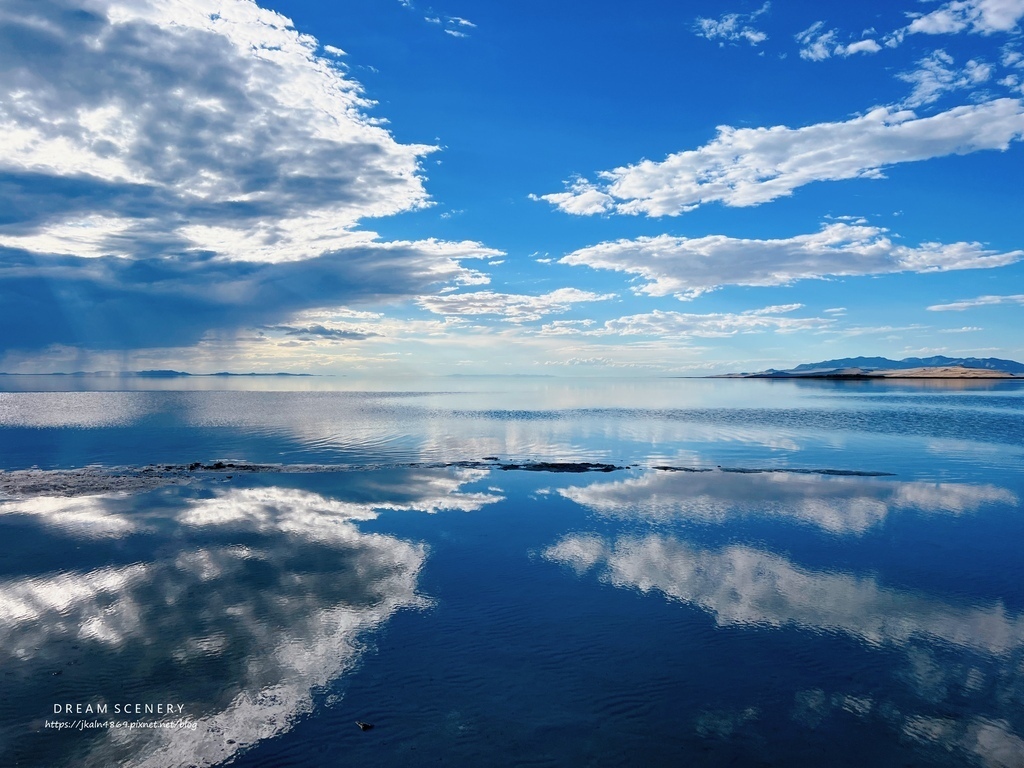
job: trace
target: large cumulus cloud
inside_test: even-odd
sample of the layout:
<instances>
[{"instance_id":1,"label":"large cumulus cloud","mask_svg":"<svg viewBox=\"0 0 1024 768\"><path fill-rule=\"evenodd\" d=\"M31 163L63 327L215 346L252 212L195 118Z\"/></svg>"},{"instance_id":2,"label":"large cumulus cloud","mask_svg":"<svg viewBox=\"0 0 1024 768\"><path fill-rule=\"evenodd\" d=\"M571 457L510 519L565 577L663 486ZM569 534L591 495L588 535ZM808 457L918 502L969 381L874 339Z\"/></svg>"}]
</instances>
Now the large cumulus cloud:
<instances>
[{"instance_id":1,"label":"large cumulus cloud","mask_svg":"<svg viewBox=\"0 0 1024 768\"><path fill-rule=\"evenodd\" d=\"M287 18L242 0L11 0L0 7L0 336L8 348L33 348L57 343L109 349L190 344L212 330L279 322L301 309L337 306L361 300L418 296L448 282L477 283L483 279L457 260L496 253L475 243L424 241L387 243L359 227L360 221L429 205L419 163L435 147L401 144L366 111L373 105L343 68L318 55L318 41L295 30Z\"/></svg>"}]
</instances>

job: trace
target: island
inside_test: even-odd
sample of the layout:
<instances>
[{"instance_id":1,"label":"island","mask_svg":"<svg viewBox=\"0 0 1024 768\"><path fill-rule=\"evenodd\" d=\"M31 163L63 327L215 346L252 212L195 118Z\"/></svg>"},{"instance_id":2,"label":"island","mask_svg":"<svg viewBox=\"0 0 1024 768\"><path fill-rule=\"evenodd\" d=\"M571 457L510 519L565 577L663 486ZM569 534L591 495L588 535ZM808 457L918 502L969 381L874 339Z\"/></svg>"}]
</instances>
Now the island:
<instances>
[{"instance_id":1,"label":"island","mask_svg":"<svg viewBox=\"0 0 1024 768\"><path fill-rule=\"evenodd\" d=\"M764 371L735 373L713 376L708 378L836 379L1024 379L1024 364L1015 361L996 358L953 358L942 356L927 358L907 358L897 361L882 357L865 357L847 358L803 364L790 369L768 369Z\"/></svg>"}]
</instances>

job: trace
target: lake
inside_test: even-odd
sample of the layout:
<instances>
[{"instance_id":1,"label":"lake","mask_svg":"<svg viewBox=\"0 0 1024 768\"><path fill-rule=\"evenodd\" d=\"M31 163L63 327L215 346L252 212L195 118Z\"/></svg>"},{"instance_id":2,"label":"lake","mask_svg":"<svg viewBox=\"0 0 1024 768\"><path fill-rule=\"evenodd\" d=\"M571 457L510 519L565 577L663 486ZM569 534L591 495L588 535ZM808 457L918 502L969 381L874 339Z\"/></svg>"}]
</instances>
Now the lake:
<instances>
[{"instance_id":1,"label":"lake","mask_svg":"<svg viewBox=\"0 0 1024 768\"><path fill-rule=\"evenodd\" d=\"M1024 383L1011 381L810 381L452 377L392 383L351 378L0 376L0 625L4 694L0 699L0 764L15 766L312 766L533 765L1024 766Z\"/></svg>"}]
</instances>

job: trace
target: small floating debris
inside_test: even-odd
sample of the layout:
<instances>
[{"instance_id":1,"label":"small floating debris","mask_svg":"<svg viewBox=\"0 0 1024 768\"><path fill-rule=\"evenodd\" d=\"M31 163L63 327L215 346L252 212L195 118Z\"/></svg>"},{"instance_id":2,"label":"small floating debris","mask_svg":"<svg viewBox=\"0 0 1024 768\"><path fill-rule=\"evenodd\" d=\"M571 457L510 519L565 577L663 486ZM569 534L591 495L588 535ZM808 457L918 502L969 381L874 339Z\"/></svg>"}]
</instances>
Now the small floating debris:
<instances>
[{"instance_id":1,"label":"small floating debris","mask_svg":"<svg viewBox=\"0 0 1024 768\"><path fill-rule=\"evenodd\" d=\"M367 731L373 729L375 725L358 720L354 723L363 731Z\"/></svg>"}]
</instances>

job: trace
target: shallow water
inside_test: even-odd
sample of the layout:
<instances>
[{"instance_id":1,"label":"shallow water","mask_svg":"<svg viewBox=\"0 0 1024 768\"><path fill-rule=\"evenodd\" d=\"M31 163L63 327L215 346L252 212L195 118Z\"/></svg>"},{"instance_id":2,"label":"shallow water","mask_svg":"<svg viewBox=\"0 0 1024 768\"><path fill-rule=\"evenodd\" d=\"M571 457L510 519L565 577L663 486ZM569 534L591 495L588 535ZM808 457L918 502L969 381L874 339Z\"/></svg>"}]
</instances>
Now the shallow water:
<instances>
[{"instance_id":1,"label":"shallow water","mask_svg":"<svg viewBox=\"0 0 1024 768\"><path fill-rule=\"evenodd\" d=\"M104 391L30 391L24 379L0 393L0 654L4 655L5 697L0 698L0 765L1024 765L1024 386L995 383L916 386L906 383L441 379L419 389L371 390L364 382L229 382L236 390L143 389L137 380ZM549 472L504 469L524 462L610 462L615 471ZM174 714L114 712L123 705L170 704ZM77 378L64 389L101 389Z\"/></svg>"}]
</instances>

